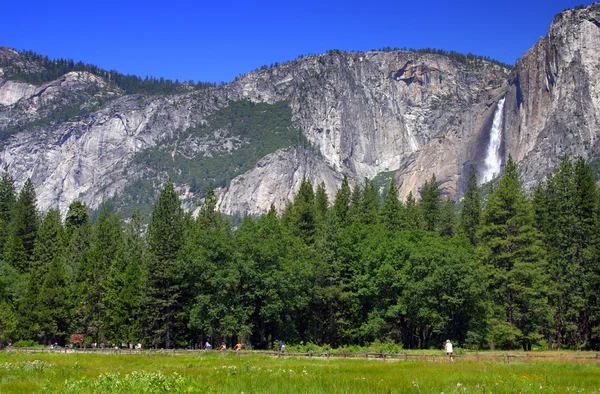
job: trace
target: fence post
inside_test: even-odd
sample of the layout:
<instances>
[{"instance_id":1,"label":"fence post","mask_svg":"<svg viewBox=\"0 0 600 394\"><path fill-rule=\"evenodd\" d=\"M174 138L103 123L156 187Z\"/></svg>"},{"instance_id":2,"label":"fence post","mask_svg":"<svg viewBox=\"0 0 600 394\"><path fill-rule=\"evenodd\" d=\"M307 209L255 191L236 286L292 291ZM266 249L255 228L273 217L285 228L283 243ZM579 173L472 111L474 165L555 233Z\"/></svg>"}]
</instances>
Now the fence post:
<instances>
[{"instance_id":1,"label":"fence post","mask_svg":"<svg viewBox=\"0 0 600 394\"><path fill-rule=\"evenodd\" d=\"M406 352L404 352L404 360L407 361L408 360L408 356Z\"/></svg>"},{"instance_id":2,"label":"fence post","mask_svg":"<svg viewBox=\"0 0 600 394\"><path fill-rule=\"evenodd\" d=\"M476 354L476 358L478 362L479 360L479 354L477 350Z\"/></svg>"}]
</instances>

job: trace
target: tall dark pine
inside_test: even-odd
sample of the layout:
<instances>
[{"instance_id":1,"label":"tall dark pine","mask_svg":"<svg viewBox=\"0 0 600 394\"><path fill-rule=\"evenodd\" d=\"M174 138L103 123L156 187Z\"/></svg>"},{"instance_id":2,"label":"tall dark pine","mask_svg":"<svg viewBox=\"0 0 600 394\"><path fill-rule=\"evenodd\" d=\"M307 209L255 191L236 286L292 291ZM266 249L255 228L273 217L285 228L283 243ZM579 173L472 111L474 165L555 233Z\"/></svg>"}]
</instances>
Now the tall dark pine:
<instances>
[{"instance_id":1,"label":"tall dark pine","mask_svg":"<svg viewBox=\"0 0 600 394\"><path fill-rule=\"evenodd\" d=\"M405 207L406 207L404 218L404 223L403 227L410 230L414 230L423 229L424 224L421 206L418 203L414 197L411 190L408 195L406 201Z\"/></svg>"},{"instance_id":2,"label":"tall dark pine","mask_svg":"<svg viewBox=\"0 0 600 394\"><path fill-rule=\"evenodd\" d=\"M9 235L4 252L4 257L6 261L21 272L28 272L29 270L37 233L39 225L39 221L36 204L36 195L31 180L28 178L20 192L14 208L9 231Z\"/></svg>"},{"instance_id":3,"label":"tall dark pine","mask_svg":"<svg viewBox=\"0 0 600 394\"><path fill-rule=\"evenodd\" d=\"M440 218L438 226L438 233L443 236L453 236L455 232L456 223L457 219L455 203L451 199L446 199L441 202L440 211Z\"/></svg>"},{"instance_id":4,"label":"tall dark pine","mask_svg":"<svg viewBox=\"0 0 600 394\"><path fill-rule=\"evenodd\" d=\"M105 303L110 312L106 315L108 328L112 340L118 343L139 343L143 335L141 314L142 312L143 288L145 284L146 272L143 260L145 246L142 234L144 226L141 214L136 209L126 227L123 239L117 252L116 257L110 266L106 283Z\"/></svg>"},{"instance_id":5,"label":"tall dark pine","mask_svg":"<svg viewBox=\"0 0 600 394\"><path fill-rule=\"evenodd\" d=\"M185 240L184 214L178 197L174 189L173 184L169 182L163 190L154 209L148 229L147 240L150 253L148 264L148 309L150 320L151 335L156 346L172 348L175 342L176 326L178 322L180 307L179 302L181 277L177 262L177 256Z\"/></svg>"},{"instance_id":6,"label":"tall dark pine","mask_svg":"<svg viewBox=\"0 0 600 394\"><path fill-rule=\"evenodd\" d=\"M29 274L28 287L24 298L21 304L21 314L24 318L24 326L28 327L30 336L48 344L51 340L56 341L58 336L62 338L70 322L69 314L72 309L68 295L68 290L66 272L64 265L64 234L59 211L55 209L49 211L41 224L37 235Z\"/></svg>"},{"instance_id":7,"label":"tall dark pine","mask_svg":"<svg viewBox=\"0 0 600 394\"><path fill-rule=\"evenodd\" d=\"M509 155L506 166L506 172L499 184L488 197L483 215L479 236L478 253L488 273L490 292L494 307L490 340L493 345L500 345L511 348L519 343L526 350L531 350L531 346L542 338L542 331L547 325L549 316L546 301L547 286L545 274L546 264L544 252L534 221L533 210L522 185L516 165Z\"/></svg>"},{"instance_id":8,"label":"tall dark pine","mask_svg":"<svg viewBox=\"0 0 600 394\"><path fill-rule=\"evenodd\" d=\"M360 212L361 222L364 224L371 225L376 224L378 220L379 210L379 194L373 182L365 179L365 184L361 201L362 208Z\"/></svg>"},{"instance_id":9,"label":"tall dark pine","mask_svg":"<svg viewBox=\"0 0 600 394\"><path fill-rule=\"evenodd\" d=\"M441 201L440 199L441 193L439 186L434 174L431 179L424 184L421 190L421 197L420 204L422 208L425 230L430 231L436 231L440 221Z\"/></svg>"},{"instance_id":10,"label":"tall dark pine","mask_svg":"<svg viewBox=\"0 0 600 394\"><path fill-rule=\"evenodd\" d=\"M398 191L394 179L392 179L382 207L380 217L383 224L386 230L394 232L402 229L402 223L403 207L398 195Z\"/></svg>"},{"instance_id":11,"label":"tall dark pine","mask_svg":"<svg viewBox=\"0 0 600 394\"><path fill-rule=\"evenodd\" d=\"M111 335L110 329L107 325L107 317L110 313L107 304L106 293L109 268L115 259L117 251L122 240L122 220L111 208L108 204L102 204L98 217L92 229L91 239L89 249L83 251L80 262L71 261L70 257L77 257L77 252L71 249L73 238L67 255L69 259L68 266L73 267L73 263L77 264L74 276L76 321L75 326L78 331L99 342L108 341Z\"/></svg>"},{"instance_id":12,"label":"tall dark pine","mask_svg":"<svg viewBox=\"0 0 600 394\"><path fill-rule=\"evenodd\" d=\"M0 180L0 256L8 239L11 220L14 206L16 202L16 193L13 179L7 171L4 171Z\"/></svg>"},{"instance_id":13,"label":"tall dark pine","mask_svg":"<svg viewBox=\"0 0 600 394\"><path fill-rule=\"evenodd\" d=\"M303 179L298 194L293 202L291 227L292 233L302 239L308 245L313 244L316 231L317 219L317 215L315 201L315 197L310 180Z\"/></svg>"},{"instance_id":14,"label":"tall dark pine","mask_svg":"<svg viewBox=\"0 0 600 394\"><path fill-rule=\"evenodd\" d=\"M584 308L580 311L579 322L585 345L588 349L600 349L600 291L600 244L599 227L600 197L591 167L580 157L575 164L575 177L577 188L576 204L577 228L577 238L582 242L582 263Z\"/></svg>"},{"instance_id":15,"label":"tall dark pine","mask_svg":"<svg viewBox=\"0 0 600 394\"><path fill-rule=\"evenodd\" d=\"M217 225L219 214L216 208L216 197L214 191L214 187L211 183L208 190L205 199L204 204L201 208L198 218L198 222L202 228L215 228Z\"/></svg>"},{"instance_id":16,"label":"tall dark pine","mask_svg":"<svg viewBox=\"0 0 600 394\"><path fill-rule=\"evenodd\" d=\"M345 225L347 223L349 206L350 202L351 194L351 190L346 176L343 177L342 183L339 189L336 194L333 207L334 212L337 220L341 225Z\"/></svg>"},{"instance_id":17,"label":"tall dark pine","mask_svg":"<svg viewBox=\"0 0 600 394\"><path fill-rule=\"evenodd\" d=\"M317 229L321 230L325 221L329 206L329 201L324 182L322 182L317 188L315 196L316 215L317 223Z\"/></svg>"},{"instance_id":18,"label":"tall dark pine","mask_svg":"<svg viewBox=\"0 0 600 394\"><path fill-rule=\"evenodd\" d=\"M574 170L570 158L564 156L559 168L548 180L546 196L547 210L552 213L548 218L548 226L545 236L549 260L548 274L554 283L550 290L549 302L553 308L553 327L556 333L555 341L559 350L565 342L572 344L582 343L577 327L576 316L583 307L583 294L581 270L582 244L577 234L579 225L576 214L576 186ZM549 342L553 339L549 337Z\"/></svg>"},{"instance_id":19,"label":"tall dark pine","mask_svg":"<svg viewBox=\"0 0 600 394\"><path fill-rule=\"evenodd\" d=\"M460 230L470 241L474 246L476 243L476 235L480 224L481 210L481 197L479 188L477 184L477 179L476 172L472 170L469 176L467 190L463 199L463 206L460 217Z\"/></svg>"}]
</instances>

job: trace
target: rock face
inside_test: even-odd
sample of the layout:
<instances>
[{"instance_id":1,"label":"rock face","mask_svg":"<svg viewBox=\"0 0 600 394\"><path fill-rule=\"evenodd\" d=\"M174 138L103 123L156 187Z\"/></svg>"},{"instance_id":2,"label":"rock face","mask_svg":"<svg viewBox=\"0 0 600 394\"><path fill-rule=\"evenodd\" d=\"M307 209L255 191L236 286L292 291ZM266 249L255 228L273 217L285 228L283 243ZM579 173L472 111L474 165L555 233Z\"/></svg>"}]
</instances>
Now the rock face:
<instances>
[{"instance_id":1,"label":"rock face","mask_svg":"<svg viewBox=\"0 0 600 394\"><path fill-rule=\"evenodd\" d=\"M566 154L572 157L581 156L587 159L595 158L600 150L598 144L600 129L600 3L594 3L586 9L565 11L557 15L551 25L547 35L539 40L516 64L510 75L505 107L505 152L510 153L520 165L525 182L530 187L558 165L562 155Z\"/></svg>"},{"instance_id":2,"label":"rock face","mask_svg":"<svg viewBox=\"0 0 600 394\"><path fill-rule=\"evenodd\" d=\"M94 209L104 199L120 194L128 183L149 173L143 163L133 163L136 155L207 121L213 113L235 99L271 103L286 101L291 109L293 122L302 132L313 148L290 147L261 158L253 169L231 180L227 188L220 190L219 207L223 213L265 213L273 203L280 211L294 196L303 177L309 178L315 186L323 182L331 199L345 174L353 184L386 172L394 172L401 198L418 193L420 186L434 174L450 197L461 197L470 168L481 171L496 104L505 96L503 158L510 153L521 166L526 185L533 185L555 167L563 154L597 157L600 126L600 5L595 4L585 9L562 12L555 18L548 33L509 70L493 62L473 58L462 62L444 55L400 51L352 53L333 51L323 55L300 58L276 67L242 75L229 84L204 90L157 96L127 95L103 78L87 72L72 72L39 87L9 79L17 68L39 73L41 65L25 61L17 52L0 47L0 133L6 133L0 153L0 164L7 165L19 187L30 176L38 192L38 204L42 210L57 206L64 212L71 201L82 200ZM201 151L207 156L225 151L234 153L243 142L229 137L225 129L211 140L190 140L184 149L190 154ZM155 182L158 188L167 179L159 176ZM183 193L189 190L188 185L176 185ZM63 120L66 107L68 120Z\"/></svg>"},{"instance_id":3,"label":"rock face","mask_svg":"<svg viewBox=\"0 0 600 394\"><path fill-rule=\"evenodd\" d=\"M323 159L304 148L290 148L280 150L261 159L254 169L233 179L227 191L221 200L220 208L223 212L236 213L250 212L256 214L266 214L272 203L278 211L282 211L288 202L292 200L298 190L303 179L310 179L314 186L324 184L326 190L335 191L341 183L342 179L341 175L326 164ZM287 191L286 195L281 191Z\"/></svg>"}]
</instances>

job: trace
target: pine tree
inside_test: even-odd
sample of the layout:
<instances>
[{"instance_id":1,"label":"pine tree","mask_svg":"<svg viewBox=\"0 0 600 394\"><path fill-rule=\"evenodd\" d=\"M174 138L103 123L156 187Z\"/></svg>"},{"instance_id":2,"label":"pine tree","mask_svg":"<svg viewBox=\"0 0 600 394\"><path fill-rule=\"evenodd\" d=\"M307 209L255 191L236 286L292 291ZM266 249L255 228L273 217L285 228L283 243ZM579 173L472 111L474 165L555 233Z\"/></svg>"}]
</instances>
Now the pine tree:
<instances>
[{"instance_id":1,"label":"pine tree","mask_svg":"<svg viewBox=\"0 0 600 394\"><path fill-rule=\"evenodd\" d=\"M441 193L439 186L434 173L431 179L424 184L421 190L421 197L420 204L424 221L424 229L428 231L436 231L440 221L441 201L440 199Z\"/></svg>"},{"instance_id":2,"label":"pine tree","mask_svg":"<svg viewBox=\"0 0 600 394\"><path fill-rule=\"evenodd\" d=\"M545 241L549 254L548 275L557 281L551 289L549 301L553 309L553 330L558 350L565 343L570 346L579 347L588 345L590 336L589 310L586 306L588 297L586 272L593 264L591 259L595 234L594 230L597 217L597 192L591 169L580 158L574 168L569 157L564 156L559 168L549 179L545 190L536 190L536 205L539 227L543 229ZM549 342L554 338L550 337Z\"/></svg>"},{"instance_id":3,"label":"pine tree","mask_svg":"<svg viewBox=\"0 0 600 394\"><path fill-rule=\"evenodd\" d=\"M81 259L74 273L75 293L74 301L76 314L75 327L81 333L92 338L97 342L106 342L111 336L110 330L107 326L107 315L112 312L107 309L106 294L107 280L110 268L115 259L122 240L122 220L107 203L101 205L98 217L92 228L90 244L83 253Z\"/></svg>"},{"instance_id":4,"label":"pine tree","mask_svg":"<svg viewBox=\"0 0 600 394\"><path fill-rule=\"evenodd\" d=\"M373 182L365 179L365 184L362 195L361 202L362 206L360 211L361 223L368 225L373 225L378 222L379 210L379 194Z\"/></svg>"},{"instance_id":5,"label":"pine tree","mask_svg":"<svg viewBox=\"0 0 600 394\"><path fill-rule=\"evenodd\" d=\"M293 234L300 238L308 245L313 244L316 231L317 219L317 215L315 201L315 197L310 180L304 179L303 180L297 195L293 202L291 230Z\"/></svg>"},{"instance_id":6,"label":"pine tree","mask_svg":"<svg viewBox=\"0 0 600 394\"><path fill-rule=\"evenodd\" d=\"M56 304L57 300L51 299L55 294L54 289L49 288L57 283L52 280L53 268L61 271L55 274L62 287L67 287L66 273L63 266L64 262L64 255L65 239L59 211L53 208L47 214L41 224L36 236L30 270L28 272L28 287L24 299L21 304L21 314L23 318L23 325L30 328L29 333L30 337L36 338L46 343L50 343L50 340L55 340L59 329L56 325L54 330L52 324L55 311L48 309L56 307L60 310L56 312L64 316L66 320L61 322L61 329L65 329L70 321L67 311L71 309L68 296L61 300L63 304L59 308Z\"/></svg>"},{"instance_id":7,"label":"pine tree","mask_svg":"<svg viewBox=\"0 0 600 394\"><path fill-rule=\"evenodd\" d=\"M317 229L321 232L328 210L329 205L329 201L324 182L322 182L317 188L315 196L316 219L317 225Z\"/></svg>"},{"instance_id":8,"label":"pine tree","mask_svg":"<svg viewBox=\"0 0 600 394\"><path fill-rule=\"evenodd\" d=\"M358 184L352 188L352 192L350 196L350 200L349 204L347 217L349 223L356 223L362 221L362 215L364 207L363 200L363 192Z\"/></svg>"},{"instance_id":9,"label":"pine tree","mask_svg":"<svg viewBox=\"0 0 600 394\"><path fill-rule=\"evenodd\" d=\"M492 322L491 344L502 344L510 349L519 342L527 351L540 339L542 330L547 324L548 314L546 302L546 279L544 275L546 264L544 253L535 225L532 208L523 189L516 164L509 155L506 165L505 174L487 199L479 235L478 253L488 273L490 292L495 307Z\"/></svg>"},{"instance_id":10,"label":"pine tree","mask_svg":"<svg viewBox=\"0 0 600 394\"><path fill-rule=\"evenodd\" d=\"M150 254L148 262L148 307L151 312L150 319L150 326L153 343L158 346L163 346L169 349L173 347L175 343L176 326L181 318L179 300L181 293L180 287L182 278L177 262L178 254L185 241L184 216L180 201L170 181L162 191L155 207L148 229L147 240Z\"/></svg>"},{"instance_id":11,"label":"pine tree","mask_svg":"<svg viewBox=\"0 0 600 394\"><path fill-rule=\"evenodd\" d=\"M463 199L463 206L460 217L460 228L463 234L464 233L471 243L472 245L476 245L476 235L479 228L482 207L480 191L477 182L476 172L472 169L469 176L467 190Z\"/></svg>"},{"instance_id":12,"label":"pine tree","mask_svg":"<svg viewBox=\"0 0 600 394\"><path fill-rule=\"evenodd\" d=\"M77 271L84 255L89 249L92 236L91 225L87 208L85 205L79 202L74 202L69 205L69 209L66 216L65 225L65 230L67 246L65 254L65 262L72 278Z\"/></svg>"},{"instance_id":13,"label":"pine tree","mask_svg":"<svg viewBox=\"0 0 600 394\"><path fill-rule=\"evenodd\" d=\"M333 209L338 222L343 226L347 223L349 206L350 202L351 194L351 190L348 181L347 176L344 175L340 188L337 192L334 202Z\"/></svg>"},{"instance_id":14,"label":"pine tree","mask_svg":"<svg viewBox=\"0 0 600 394\"><path fill-rule=\"evenodd\" d=\"M67 268L61 255L53 258L43 279L40 291L40 296L38 300L38 321L42 342L48 344L57 342L64 346L67 340L72 322L72 305L68 302L72 299L69 293L69 286Z\"/></svg>"},{"instance_id":15,"label":"pine tree","mask_svg":"<svg viewBox=\"0 0 600 394\"><path fill-rule=\"evenodd\" d=\"M405 203L406 208L404 218L404 223L403 228L411 230L416 230L424 228L422 211L420 206L415 199L411 191L407 197L406 204Z\"/></svg>"},{"instance_id":16,"label":"pine tree","mask_svg":"<svg viewBox=\"0 0 600 394\"><path fill-rule=\"evenodd\" d=\"M399 199L398 192L394 179L392 179L381 210L381 221L386 229L391 232L401 231L402 227L403 207L402 203Z\"/></svg>"},{"instance_id":17,"label":"pine tree","mask_svg":"<svg viewBox=\"0 0 600 394\"><path fill-rule=\"evenodd\" d=\"M577 192L575 204L575 211L577 223L575 236L579 247L576 254L581 263L581 271L583 307L579 309L576 318L578 326L578 331L582 344L589 349L597 348L596 344L600 344L600 318L600 306L598 302L598 288L600 288L600 270L599 257L595 252L599 241L597 229L598 228L599 196L591 167L580 156L575 165L575 181Z\"/></svg>"},{"instance_id":18,"label":"pine tree","mask_svg":"<svg viewBox=\"0 0 600 394\"><path fill-rule=\"evenodd\" d=\"M207 192L204 203L200 210L198 221L203 227L208 228L215 228L217 225L219 213L217 212L216 205L216 197L214 191L214 187L211 183Z\"/></svg>"},{"instance_id":19,"label":"pine tree","mask_svg":"<svg viewBox=\"0 0 600 394\"><path fill-rule=\"evenodd\" d=\"M453 237L455 230L457 218L455 204L451 199L446 199L441 202L440 211L440 218L438 226L438 233L443 236Z\"/></svg>"},{"instance_id":20,"label":"pine tree","mask_svg":"<svg viewBox=\"0 0 600 394\"><path fill-rule=\"evenodd\" d=\"M118 343L137 343L142 341L143 333L142 312L144 297L144 290L147 274L144 264L144 254L145 246L143 237L144 225L142 217L139 210L135 210L130 221L126 227L123 240L120 244L115 258L109 270L106 285L106 293L104 298L109 312L106 317L108 330L112 335L112 340Z\"/></svg>"},{"instance_id":21,"label":"pine tree","mask_svg":"<svg viewBox=\"0 0 600 394\"><path fill-rule=\"evenodd\" d=\"M600 345L600 299L598 291L600 287L600 238L599 234L600 224L599 216L600 212L600 195L595 183L594 177L591 167L580 157L575 164L575 180L577 191L575 209L577 219L576 234L577 239L581 244L581 254L583 285L583 295L585 307L580 310L579 323L581 334L588 349L597 349Z\"/></svg>"},{"instance_id":22,"label":"pine tree","mask_svg":"<svg viewBox=\"0 0 600 394\"><path fill-rule=\"evenodd\" d=\"M4 254L4 259L22 273L28 272L30 267L30 262L32 257L39 221L36 204L36 196L31 180L27 179L17 199L11 220L8 239Z\"/></svg>"},{"instance_id":23,"label":"pine tree","mask_svg":"<svg viewBox=\"0 0 600 394\"><path fill-rule=\"evenodd\" d=\"M9 230L13 211L16 201L16 194L13 179L5 169L0 180L0 257L1 257L6 243L7 243L9 235Z\"/></svg>"},{"instance_id":24,"label":"pine tree","mask_svg":"<svg viewBox=\"0 0 600 394\"><path fill-rule=\"evenodd\" d=\"M69 206L65 221L65 230L68 238L70 238L75 231L85 225L89 223L89 215L87 207L82 203L78 201L73 201Z\"/></svg>"}]
</instances>

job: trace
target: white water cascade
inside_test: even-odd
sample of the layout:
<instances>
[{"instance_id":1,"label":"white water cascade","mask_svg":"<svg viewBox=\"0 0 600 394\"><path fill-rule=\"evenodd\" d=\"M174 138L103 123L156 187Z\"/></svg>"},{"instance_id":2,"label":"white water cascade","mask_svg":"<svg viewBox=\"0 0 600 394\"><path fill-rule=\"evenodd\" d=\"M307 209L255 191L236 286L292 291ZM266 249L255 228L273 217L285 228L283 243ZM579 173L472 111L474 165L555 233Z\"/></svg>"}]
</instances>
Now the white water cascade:
<instances>
[{"instance_id":1,"label":"white water cascade","mask_svg":"<svg viewBox=\"0 0 600 394\"><path fill-rule=\"evenodd\" d=\"M480 180L481 184L487 182L493 179L493 177L499 174L501 165L500 148L502 130L503 116L503 110L505 98L502 98L498 103L494 115L492 127L490 133L490 139L484 164L483 175L483 179Z\"/></svg>"}]
</instances>

